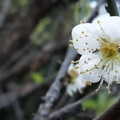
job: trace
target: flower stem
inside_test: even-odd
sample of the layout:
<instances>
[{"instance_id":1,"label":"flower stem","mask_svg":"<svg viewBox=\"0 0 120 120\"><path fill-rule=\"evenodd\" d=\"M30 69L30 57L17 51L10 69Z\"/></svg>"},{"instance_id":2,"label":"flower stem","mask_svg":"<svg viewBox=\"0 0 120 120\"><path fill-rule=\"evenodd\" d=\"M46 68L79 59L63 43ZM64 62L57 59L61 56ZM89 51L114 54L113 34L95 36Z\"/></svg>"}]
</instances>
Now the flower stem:
<instances>
[{"instance_id":1,"label":"flower stem","mask_svg":"<svg viewBox=\"0 0 120 120\"><path fill-rule=\"evenodd\" d=\"M119 16L118 10L117 7L115 0L107 0L107 2L108 6L106 7L107 11L107 13L108 11L110 15L113 16Z\"/></svg>"}]
</instances>

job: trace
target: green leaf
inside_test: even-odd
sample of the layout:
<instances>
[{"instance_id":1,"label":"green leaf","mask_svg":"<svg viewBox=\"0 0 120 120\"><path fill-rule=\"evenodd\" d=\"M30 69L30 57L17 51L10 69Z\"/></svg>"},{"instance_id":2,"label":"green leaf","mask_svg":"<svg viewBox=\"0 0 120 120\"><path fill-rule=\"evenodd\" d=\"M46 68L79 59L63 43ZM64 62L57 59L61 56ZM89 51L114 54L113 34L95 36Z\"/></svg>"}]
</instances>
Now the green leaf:
<instances>
[{"instance_id":1,"label":"green leaf","mask_svg":"<svg viewBox=\"0 0 120 120\"><path fill-rule=\"evenodd\" d=\"M33 81L36 83L42 83L43 81L43 76L39 73L34 73L36 72L32 73L32 77L31 75Z\"/></svg>"}]
</instances>

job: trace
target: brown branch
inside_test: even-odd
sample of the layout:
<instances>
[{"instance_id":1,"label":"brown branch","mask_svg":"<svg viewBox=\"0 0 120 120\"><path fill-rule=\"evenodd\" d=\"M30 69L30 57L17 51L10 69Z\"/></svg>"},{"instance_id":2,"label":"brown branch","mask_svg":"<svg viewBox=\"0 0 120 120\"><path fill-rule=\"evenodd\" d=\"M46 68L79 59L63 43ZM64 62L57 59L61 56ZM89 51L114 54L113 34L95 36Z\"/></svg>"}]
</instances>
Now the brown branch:
<instances>
[{"instance_id":1,"label":"brown branch","mask_svg":"<svg viewBox=\"0 0 120 120\"><path fill-rule=\"evenodd\" d=\"M101 115L100 116L95 118L94 120L120 120L120 98L118 101L107 110Z\"/></svg>"}]
</instances>

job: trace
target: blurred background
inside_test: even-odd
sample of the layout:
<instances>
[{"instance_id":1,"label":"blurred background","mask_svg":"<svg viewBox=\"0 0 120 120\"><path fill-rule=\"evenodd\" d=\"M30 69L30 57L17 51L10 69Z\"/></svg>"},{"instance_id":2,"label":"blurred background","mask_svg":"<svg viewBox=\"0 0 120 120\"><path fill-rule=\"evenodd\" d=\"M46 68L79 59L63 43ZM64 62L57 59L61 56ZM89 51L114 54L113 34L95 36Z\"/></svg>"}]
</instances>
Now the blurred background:
<instances>
[{"instance_id":1,"label":"blurred background","mask_svg":"<svg viewBox=\"0 0 120 120\"><path fill-rule=\"evenodd\" d=\"M90 17L91 13L95 8L99 2L96 0L0 0L0 120L31 120L38 108L40 103L42 102L42 98L50 87L54 80L65 57L67 49L68 49L69 39L71 39L71 32L72 28L82 20L86 20ZM111 87L111 95L106 95L108 91L104 89L107 84L104 84L100 91L92 97L85 100L82 104L84 111L74 116L71 116L65 119L68 120L90 120L99 115L107 108L117 100L119 94L120 86L113 84ZM89 87L85 87L82 94L78 93L71 97L66 94L66 82L71 76L67 75L63 86L61 92L59 99L54 103L53 110L54 111L64 106L74 102L79 99L83 97L93 91L97 88L98 84L95 84ZM102 2L97 12L98 16L101 15L108 15L104 7L106 3ZM120 1L117 1L117 6L120 12Z\"/></svg>"}]
</instances>

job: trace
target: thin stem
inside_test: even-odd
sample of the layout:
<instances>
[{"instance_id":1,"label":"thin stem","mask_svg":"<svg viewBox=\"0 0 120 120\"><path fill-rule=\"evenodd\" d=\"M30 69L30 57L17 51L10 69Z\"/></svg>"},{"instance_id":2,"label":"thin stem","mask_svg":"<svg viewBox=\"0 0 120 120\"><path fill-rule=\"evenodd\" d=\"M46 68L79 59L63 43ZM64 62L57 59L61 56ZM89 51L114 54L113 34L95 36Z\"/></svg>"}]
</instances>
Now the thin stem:
<instances>
[{"instance_id":1,"label":"thin stem","mask_svg":"<svg viewBox=\"0 0 120 120\"><path fill-rule=\"evenodd\" d=\"M117 8L116 1L114 0L107 0L107 2L108 6L106 7L107 11L107 13L108 11L110 15L113 16L119 16L119 13Z\"/></svg>"}]
</instances>

